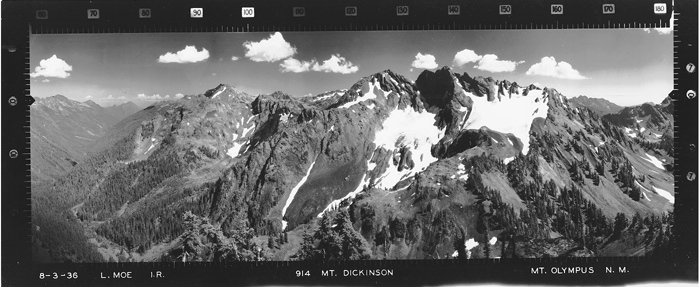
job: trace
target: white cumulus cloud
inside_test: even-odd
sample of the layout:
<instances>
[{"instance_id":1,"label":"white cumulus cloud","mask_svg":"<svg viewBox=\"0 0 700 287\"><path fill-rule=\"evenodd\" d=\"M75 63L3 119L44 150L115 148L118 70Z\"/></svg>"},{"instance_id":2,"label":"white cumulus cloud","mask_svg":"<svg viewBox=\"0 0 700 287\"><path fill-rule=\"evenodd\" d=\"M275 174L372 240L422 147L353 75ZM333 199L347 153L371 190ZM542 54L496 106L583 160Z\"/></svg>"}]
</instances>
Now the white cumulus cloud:
<instances>
[{"instance_id":1,"label":"white cumulus cloud","mask_svg":"<svg viewBox=\"0 0 700 287\"><path fill-rule=\"evenodd\" d=\"M51 58L40 60L39 66L35 67L35 72L30 74L31 77L37 77L41 76L45 77L66 78L70 76L69 71L72 71L72 66L68 64L63 60L59 58L54 54Z\"/></svg>"},{"instance_id":2,"label":"white cumulus cloud","mask_svg":"<svg viewBox=\"0 0 700 287\"><path fill-rule=\"evenodd\" d=\"M494 73L503 72L511 72L515 70L518 64L524 63L523 61L515 62L517 61L499 60L497 55L493 54L479 55L474 51L469 49L464 49L456 54L453 60L453 66L461 67L469 63L477 63L473 68Z\"/></svg>"},{"instance_id":3,"label":"white cumulus cloud","mask_svg":"<svg viewBox=\"0 0 700 287\"><path fill-rule=\"evenodd\" d=\"M482 56L478 63L474 68L481 70L490 72L494 73L503 72L511 72L515 70L517 65L525 62L522 61L518 62L505 60L499 60L497 55L491 54L487 54Z\"/></svg>"},{"instance_id":4,"label":"white cumulus cloud","mask_svg":"<svg viewBox=\"0 0 700 287\"><path fill-rule=\"evenodd\" d=\"M163 100L169 98L169 95L163 96L159 95L161 94L147 95L142 93L137 95L137 99L139 100L146 101L158 101Z\"/></svg>"},{"instance_id":5,"label":"white cumulus cloud","mask_svg":"<svg viewBox=\"0 0 700 287\"><path fill-rule=\"evenodd\" d=\"M240 60L239 59L239 57L235 56L232 56L231 60L234 61Z\"/></svg>"},{"instance_id":6,"label":"white cumulus cloud","mask_svg":"<svg viewBox=\"0 0 700 287\"><path fill-rule=\"evenodd\" d=\"M292 56L296 54L296 48L285 40L280 32L276 32L268 38L258 42L246 41L243 45L246 49L245 57L246 57L255 62L275 62Z\"/></svg>"},{"instance_id":7,"label":"white cumulus cloud","mask_svg":"<svg viewBox=\"0 0 700 287\"><path fill-rule=\"evenodd\" d=\"M184 94L180 93L178 93L173 96L176 98L180 98L184 97Z\"/></svg>"},{"instance_id":8,"label":"white cumulus cloud","mask_svg":"<svg viewBox=\"0 0 700 287\"><path fill-rule=\"evenodd\" d=\"M49 79L45 79L40 82L47 83L51 81Z\"/></svg>"},{"instance_id":9,"label":"white cumulus cloud","mask_svg":"<svg viewBox=\"0 0 700 287\"><path fill-rule=\"evenodd\" d=\"M453 60L453 65L459 67L460 67L468 63L474 62L478 62L482 57L474 52L473 50L468 49L464 49L456 54Z\"/></svg>"},{"instance_id":10,"label":"white cumulus cloud","mask_svg":"<svg viewBox=\"0 0 700 287\"><path fill-rule=\"evenodd\" d=\"M423 54L419 52L415 57L415 59L412 63L411 65L413 68L422 69L434 69L438 67L438 65L435 60L434 56L430 54Z\"/></svg>"},{"instance_id":11,"label":"white cumulus cloud","mask_svg":"<svg viewBox=\"0 0 700 287\"><path fill-rule=\"evenodd\" d=\"M539 63L532 65L526 73L526 75L535 75L546 76L564 79L572 79L576 80L587 79L583 76L568 63L563 61L557 62L554 57L543 57Z\"/></svg>"},{"instance_id":12,"label":"white cumulus cloud","mask_svg":"<svg viewBox=\"0 0 700 287\"><path fill-rule=\"evenodd\" d=\"M312 71L330 73L350 74L358 71L359 67L346 60L346 59L338 54L334 54L327 60L326 60L321 64L314 59L310 61L301 61L294 58L288 58L280 64L280 72L288 72L299 73Z\"/></svg>"},{"instance_id":13,"label":"white cumulus cloud","mask_svg":"<svg viewBox=\"0 0 700 287\"><path fill-rule=\"evenodd\" d=\"M288 72L299 73L311 71L310 70L313 65L317 64L315 60L309 61L300 61L296 59L292 58L288 58L280 64L281 69L279 70L282 72Z\"/></svg>"},{"instance_id":14,"label":"white cumulus cloud","mask_svg":"<svg viewBox=\"0 0 700 287\"><path fill-rule=\"evenodd\" d=\"M160 63L193 63L203 61L209 58L209 52L203 47L201 51L197 51L196 46L187 46L183 49L175 53L167 52L166 54L159 56L158 61Z\"/></svg>"},{"instance_id":15,"label":"white cumulus cloud","mask_svg":"<svg viewBox=\"0 0 700 287\"><path fill-rule=\"evenodd\" d=\"M350 74L358 71L359 67L346 60L346 59L338 54L334 54L336 55L331 55L330 59L323 61L323 64L313 63L312 70L321 72L332 73Z\"/></svg>"}]
</instances>

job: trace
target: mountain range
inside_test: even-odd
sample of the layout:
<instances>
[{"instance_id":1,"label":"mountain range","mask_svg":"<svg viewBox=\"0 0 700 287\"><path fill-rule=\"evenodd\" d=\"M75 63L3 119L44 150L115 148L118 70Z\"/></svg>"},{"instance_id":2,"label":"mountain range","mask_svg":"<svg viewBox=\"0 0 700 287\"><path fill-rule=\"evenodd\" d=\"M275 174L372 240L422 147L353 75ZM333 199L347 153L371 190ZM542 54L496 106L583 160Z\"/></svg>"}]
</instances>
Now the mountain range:
<instances>
[{"instance_id":1,"label":"mountain range","mask_svg":"<svg viewBox=\"0 0 700 287\"><path fill-rule=\"evenodd\" d=\"M594 112L599 116L603 116L607 114L613 114L618 112L624 108L605 99L599 98L593 98L581 95L573 98L569 99L569 101L573 106L578 107L584 107L589 109Z\"/></svg>"},{"instance_id":2,"label":"mountain range","mask_svg":"<svg viewBox=\"0 0 700 287\"><path fill-rule=\"evenodd\" d=\"M95 151L51 184L38 185L32 194L35 251L47 253L55 260L82 261L190 261L348 259L422 259L456 257L636 256L661 254L670 241L673 205L673 150L661 144L672 131L672 102L668 99L659 105L632 107L602 116L582 103L573 103L554 89L456 73L448 68L422 72L415 82L388 70L368 75L350 87L299 99L281 92L254 97L225 84L198 95L190 95L175 101L158 102L120 121L94 139ZM634 137L629 130L660 133L661 137ZM82 121L73 127L98 134L91 123Z\"/></svg>"},{"instance_id":3,"label":"mountain range","mask_svg":"<svg viewBox=\"0 0 700 287\"><path fill-rule=\"evenodd\" d=\"M48 98L38 98L36 102L30 106L31 167L32 182L37 182L42 180L55 179L68 171L85 157L91 149L91 145L98 139L106 134L109 128L128 116L141 109L132 102L107 107L103 107L92 101L80 102L71 100L62 95L56 95Z\"/></svg>"}]
</instances>

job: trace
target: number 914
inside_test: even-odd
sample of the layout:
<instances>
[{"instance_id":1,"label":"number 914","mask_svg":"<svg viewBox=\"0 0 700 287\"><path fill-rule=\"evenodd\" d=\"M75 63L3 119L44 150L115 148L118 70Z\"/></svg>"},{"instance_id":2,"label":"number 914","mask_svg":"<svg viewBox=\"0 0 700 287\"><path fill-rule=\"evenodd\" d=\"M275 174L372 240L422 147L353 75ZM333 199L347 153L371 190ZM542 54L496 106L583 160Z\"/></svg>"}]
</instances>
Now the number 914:
<instances>
[{"instance_id":1,"label":"number 914","mask_svg":"<svg viewBox=\"0 0 700 287\"><path fill-rule=\"evenodd\" d=\"M307 277L311 276L309 270L296 270L296 276L299 277Z\"/></svg>"}]
</instances>

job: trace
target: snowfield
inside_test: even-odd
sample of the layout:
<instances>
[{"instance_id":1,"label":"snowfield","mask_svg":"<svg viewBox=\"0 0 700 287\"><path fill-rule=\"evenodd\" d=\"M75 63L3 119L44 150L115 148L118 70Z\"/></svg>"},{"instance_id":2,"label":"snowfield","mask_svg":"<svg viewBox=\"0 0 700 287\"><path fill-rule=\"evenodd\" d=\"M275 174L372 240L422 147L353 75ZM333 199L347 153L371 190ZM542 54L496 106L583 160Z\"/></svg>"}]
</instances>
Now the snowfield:
<instances>
[{"instance_id":1,"label":"snowfield","mask_svg":"<svg viewBox=\"0 0 700 287\"><path fill-rule=\"evenodd\" d=\"M287 209L293 200L300 187L304 184L313 168L316 161L313 161L311 165L307 171L305 175L299 182L292 190L283 208L282 213L283 217L285 214ZM282 230L286 229L287 223L285 220L282 220Z\"/></svg>"},{"instance_id":2,"label":"snowfield","mask_svg":"<svg viewBox=\"0 0 700 287\"><path fill-rule=\"evenodd\" d=\"M243 144L234 142L232 147L227 151L227 155L231 157L232 158L236 158L240 152L241 147L245 145L245 143Z\"/></svg>"},{"instance_id":3,"label":"snowfield","mask_svg":"<svg viewBox=\"0 0 700 287\"><path fill-rule=\"evenodd\" d=\"M644 154L649 158L643 158L647 161L650 162L656 166L658 168L662 170L666 170L665 169L662 162L657 158L647 153Z\"/></svg>"},{"instance_id":4,"label":"snowfield","mask_svg":"<svg viewBox=\"0 0 700 287\"><path fill-rule=\"evenodd\" d=\"M226 90L226 88L225 86L222 90L216 93L211 97L212 99L215 98L224 91Z\"/></svg>"},{"instance_id":5,"label":"snowfield","mask_svg":"<svg viewBox=\"0 0 700 287\"><path fill-rule=\"evenodd\" d=\"M348 108L358 103L368 100L372 99L376 99L378 94L382 94L385 97L390 93L385 91L380 88L380 84L375 81L377 80L373 78L372 83L365 81L360 91L361 95L356 99L341 106L338 108Z\"/></svg>"},{"instance_id":6,"label":"snowfield","mask_svg":"<svg viewBox=\"0 0 700 287\"><path fill-rule=\"evenodd\" d=\"M331 98L332 97L339 95L337 92L335 92L328 94L314 99L311 101L319 101ZM341 96L345 94L343 93L342 93Z\"/></svg>"},{"instance_id":7,"label":"snowfield","mask_svg":"<svg viewBox=\"0 0 700 287\"><path fill-rule=\"evenodd\" d=\"M503 159L503 163L507 165L507 164L515 159L515 157L508 157Z\"/></svg>"},{"instance_id":8,"label":"snowfield","mask_svg":"<svg viewBox=\"0 0 700 287\"><path fill-rule=\"evenodd\" d=\"M652 186L655 191L661 196L667 199L670 203L674 204L675 202L675 198L673 194L673 193L667 191L656 187L654 186Z\"/></svg>"},{"instance_id":9,"label":"snowfield","mask_svg":"<svg viewBox=\"0 0 700 287\"><path fill-rule=\"evenodd\" d=\"M505 134L511 133L523 143L523 154L527 154L529 150L529 134L532 122L536 118L546 118L548 111L548 107L546 103L546 96L531 93L527 96L522 96L523 89L521 89L520 94L511 94L494 99L491 103L486 97L478 97L470 93L466 93L473 101L472 111L470 117L464 125L463 129L478 129L485 126L491 129Z\"/></svg>"},{"instance_id":10,"label":"snowfield","mask_svg":"<svg viewBox=\"0 0 700 287\"><path fill-rule=\"evenodd\" d=\"M411 150L414 167L411 169L405 169L402 171L398 171L391 158L388 159L388 167L386 172L378 178L375 187L379 188L388 189L392 188L397 183L403 179L411 176L418 172L425 170L429 165L438 160L430 154L432 145L437 143L444 135L444 131L437 128L434 124L434 119L435 115L426 111L418 113L411 108L407 108L403 110L398 109L391 112L382 125L382 129L375 134L374 142L377 148L383 148L387 150L396 152L402 147L406 146Z\"/></svg>"}]
</instances>

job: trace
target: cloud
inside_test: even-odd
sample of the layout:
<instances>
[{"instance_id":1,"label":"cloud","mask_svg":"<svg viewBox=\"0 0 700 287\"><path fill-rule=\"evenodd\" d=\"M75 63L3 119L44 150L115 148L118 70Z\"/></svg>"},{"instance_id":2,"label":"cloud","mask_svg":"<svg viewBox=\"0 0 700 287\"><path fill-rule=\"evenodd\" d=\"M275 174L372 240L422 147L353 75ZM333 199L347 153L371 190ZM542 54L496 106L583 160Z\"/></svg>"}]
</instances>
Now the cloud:
<instances>
[{"instance_id":1,"label":"cloud","mask_svg":"<svg viewBox=\"0 0 700 287\"><path fill-rule=\"evenodd\" d=\"M517 65L525 62L523 61L517 62L505 60L498 60L498 56L493 54L489 54L482 56L478 63L474 68L481 70L490 72L494 73L503 72L511 72L515 70Z\"/></svg>"},{"instance_id":2,"label":"cloud","mask_svg":"<svg viewBox=\"0 0 700 287\"><path fill-rule=\"evenodd\" d=\"M209 58L209 52L203 47L201 51L197 51L196 47L187 45L184 49L179 51L175 53L167 52L166 54L159 56L158 61L160 63L193 63L203 61Z\"/></svg>"},{"instance_id":3,"label":"cloud","mask_svg":"<svg viewBox=\"0 0 700 287\"><path fill-rule=\"evenodd\" d=\"M503 72L514 72L518 64L524 63L524 61L518 61L520 62L505 60L499 60L497 55L493 54L479 55L472 50L468 49L464 49L456 54L453 60L453 65L459 67L460 67L473 62L477 64L473 68L494 73Z\"/></svg>"},{"instance_id":4,"label":"cloud","mask_svg":"<svg viewBox=\"0 0 700 287\"><path fill-rule=\"evenodd\" d=\"M113 97L114 96L110 94L110 95L105 98L102 99L107 100L123 100L127 98L125 96Z\"/></svg>"},{"instance_id":5,"label":"cloud","mask_svg":"<svg viewBox=\"0 0 700 287\"><path fill-rule=\"evenodd\" d=\"M317 64L315 60L309 61L300 61L296 59L292 58L288 58L280 64L281 69L279 70L282 72L288 72L299 73L311 71L310 70L312 66Z\"/></svg>"},{"instance_id":6,"label":"cloud","mask_svg":"<svg viewBox=\"0 0 700 287\"><path fill-rule=\"evenodd\" d=\"M478 62L482 57L474 52L473 50L465 49L456 54L453 60L453 65L459 67L460 67L468 63L474 62Z\"/></svg>"},{"instance_id":7,"label":"cloud","mask_svg":"<svg viewBox=\"0 0 700 287\"><path fill-rule=\"evenodd\" d=\"M93 98L93 96L91 95L89 95L85 97L85 100L89 100Z\"/></svg>"},{"instance_id":8,"label":"cloud","mask_svg":"<svg viewBox=\"0 0 700 287\"><path fill-rule=\"evenodd\" d=\"M40 60L39 66L35 67L35 72L30 74L31 77L37 77L41 76L45 77L66 78L70 76L68 72L73 70L72 67L63 60L59 58L54 54L51 58Z\"/></svg>"},{"instance_id":9,"label":"cloud","mask_svg":"<svg viewBox=\"0 0 700 287\"><path fill-rule=\"evenodd\" d=\"M572 79L576 80L585 79L587 78L583 76L568 63L563 61L557 63L555 57L543 57L539 63L532 65L526 73L526 75L535 75L546 76L564 79Z\"/></svg>"},{"instance_id":10,"label":"cloud","mask_svg":"<svg viewBox=\"0 0 700 287\"><path fill-rule=\"evenodd\" d=\"M47 83L51 81L49 79L45 79L40 82Z\"/></svg>"},{"instance_id":11,"label":"cloud","mask_svg":"<svg viewBox=\"0 0 700 287\"><path fill-rule=\"evenodd\" d=\"M288 58L280 64L280 72L288 72L299 73L312 71L330 73L350 74L358 71L359 67L346 60L346 59L338 54L334 54L327 60L320 64L314 59L310 61L302 61L292 58Z\"/></svg>"},{"instance_id":12,"label":"cloud","mask_svg":"<svg viewBox=\"0 0 700 287\"><path fill-rule=\"evenodd\" d=\"M292 56L296 54L296 48L286 41L285 40L280 32L276 32L268 38L258 42L246 41L243 45L246 49L245 57L246 57L255 62L275 62Z\"/></svg>"},{"instance_id":13,"label":"cloud","mask_svg":"<svg viewBox=\"0 0 700 287\"><path fill-rule=\"evenodd\" d=\"M158 101L166 99L170 98L169 97L169 95L164 96L160 96L160 94L155 94L150 96L142 93L137 95L137 99L139 100L146 101Z\"/></svg>"},{"instance_id":14,"label":"cloud","mask_svg":"<svg viewBox=\"0 0 700 287\"><path fill-rule=\"evenodd\" d=\"M184 97L184 94L180 93L178 93L174 95L174 98L180 98Z\"/></svg>"},{"instance_id":15,"label":"cloud","mask_svg":"<svg viewBox=\"0 0 700 287\"><path fill-rule=\"evenodd\" d=\"M232 56L231 60L234 61L240 60L239 59L239 57L235 56Z\"/></svg>"},{"instance_id":16,"label":"cloud","mask_svg":"<svg viewBox=\"0 0 700 287\"><path fill-rule=\"evenodd\" d=\"M321 72L332 73L350 74L358 71L359 67L346 60L346 59L338 54L334 54L336 55L332 55L330 59L323 61L323 64L313 63L312 70Z\"/></svg>"},{"instance_id":17,"label":"cloud","mask_svg":"<svg viewBox=\"0 0 700 287\"><path fill-rule=\"evenodd\" d=\"M438 65L435 60L434 56L430 54L426 54L424 55L419 52L415 57L415 59L412 63L411 65L413 68L422 69L434 69L438 67Z\"/></svg>"}]
</instances>

